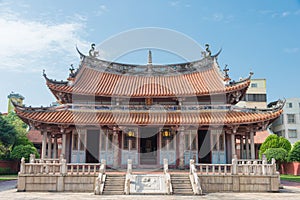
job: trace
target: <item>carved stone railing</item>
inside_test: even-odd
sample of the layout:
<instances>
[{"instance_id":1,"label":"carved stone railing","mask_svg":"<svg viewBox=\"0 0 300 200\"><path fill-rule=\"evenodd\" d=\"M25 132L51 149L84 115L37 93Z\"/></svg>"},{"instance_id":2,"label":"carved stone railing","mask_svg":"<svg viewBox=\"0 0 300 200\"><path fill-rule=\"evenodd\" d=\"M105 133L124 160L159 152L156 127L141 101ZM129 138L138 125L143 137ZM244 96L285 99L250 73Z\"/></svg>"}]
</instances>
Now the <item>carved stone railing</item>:
<instances>
[{"instance_id":1,"label":"carved stone railing","mask_svg":"<svg viewBox=\"0 0 300 200\"><path fill-rule=\"evenodd\" d=\"M68 174L73 175L96 175L101 169L101 163L71 163L67 164L65 159L62 158L58 159L36 159L31 155L29 163L25 163L25 159L23 157L21 160L20 170L19 174L43 175L64 175Z\"/></svg>"},{"instance_id":2,"label":"carved stone railing","mask_svg":"<svg viewBox=\"0 0 300 200\"><path fill-rule=\"evenodd\" d=\"M100 171L101 163L69 163L71 164L67 164L68 174L74 175L72 174L81 175L90 175L90 174L94 175L98 173Z\"/></svg>"},{"instance_id":3,"label":"carved stone railing","mask_svg":"<svg viewBox=\"0 0 300 200\"><path fill-rule=\"evenodd\" d=\"M275 175L276 173L276 163L274 157L269 165L266 159L265 159L258 161L257 160L244 162L241 164L237 164L237 174L244 175Z\"/></svg>"},{"instance_id":4,"label":"carved stone railing","mask_svg":"<svg viewBox=\"0 0 300 200\"><path fill-rule=\"evenodd\" d=\"M103 193L105 180L106 178L106 160L102 159L101 162L100 171L99 169L99 174L96 180L94 192L95 195L102 195Z\"/></svg>"},{"instance_id":5,"label":"carved stone railing","mask_svg":"<svg viewBox=\"0 0 300 200\"><path fill-rule=\"evenodd\" d=\"M198 170L198 174L201 175L212 175L210 176L219 175L257 175L255 176L264 175L275 175L276 173L276 166L275 159L272 159L272 163L268 163L265 157L261 160L238 160L236 156L232 159L232 164L195 164L195 166Z\"/></svg>"},{"instance_id":6,"label":"carved stone railing","mask_svg":"<svg viewBox=\"0 0 300 200\"><path fill-rule=\"evenodd\" d=\"M232 164L195 164L195 165L198 169L198 174L203 175L231 175L232 173Z\"/></svg>"},{"instance_id":7,"label":"carved stone railing","mask_svg":"<svg viewBox=\"0 0 300 200\"><path fill-rule=\"evenodd\" d=\"M190 180L192 185L193 193L196 195L200 195L202 194L202 190L200 182L200 180L197 174L197 170L195 165L195 161L191 159L190 162Z\"/></svg>"},{"instance_id":8,"label":"carved stone railing","mask_svg":"<svg viewBox=\"0 0 300 200\"><path fill-rule=\"evenodd\" d=\"M127 195L131 194L130 193L131 176L132 174L132 160L130 159L128 159L127 166L127 171L125 181L124 193Z\"/></svg>"},{"instance_id":9,"label":"carved stone railing","mask_svg":"<svg viewBox=\"0 0 300 200\"><path fill-rule=\"evenodd\" d=\"M245 164L250 164L248 163L253 164L262 164L262 160L256 159L238 159L237 162L238 165Z\"/></svg>"},{"instance_id":10,"label":"carved stone railing","mask_svg":"<svg viewBox=\"0 0 300 200\"><path fill-rule=\"evenodd\" d=\"M168 166L168 159L163 159L163 170L165 175L165 179L166 187L167 194L172 194L173 192L171 181L171 177L169 173Z\"/></svg>"}]
</instances>

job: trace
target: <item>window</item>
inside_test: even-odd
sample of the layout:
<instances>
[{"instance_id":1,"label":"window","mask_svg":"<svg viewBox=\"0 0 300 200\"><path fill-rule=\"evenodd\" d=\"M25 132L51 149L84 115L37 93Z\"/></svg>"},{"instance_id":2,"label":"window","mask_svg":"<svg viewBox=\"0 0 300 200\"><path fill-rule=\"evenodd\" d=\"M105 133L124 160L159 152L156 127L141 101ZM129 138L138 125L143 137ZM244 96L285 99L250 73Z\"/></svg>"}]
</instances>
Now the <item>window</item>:
<instances>
[{"instance_id":1,"label":"window","mask_svg":"<svg viewBox=\"0 0 300 200\"><path fill-rule=\"evenodd\" d=\"M266 94L246 94L246 96L245 100L247 101L262 102L266 102L267 98L266 100Z\"/></svg>"},{"instance_id":2,"label":"window","mask_svg":"<svg viewBox=\"0 0 300 200\"><path fill-rule=\"evenodd\" d=\"M80 135L79 133L79 150L83 151L84 149L85 151L85 134L81 133Z\"/></svg>"},{"instance_id":3,"label":"window","mask_svg":"<svg viewBox=\"0 0 300 200\"><path fill-rule=\"evenodd\" d=\"M257 88L258 87L257 83L251 83L251 87L253 88Z\"/></svg>"},{"instance_id":4,"label":"window","mask_svg":"<svg viewBox=\"0 0 300 200\"><path fill-rule=\"evenodd\" d=\"M295 118L295 114L287 114L287 118L288 122L286 123L291 124L292 124L296 123Z\"/></svg>"},{"instance_id":5,"label":"window","mask_svg":"<svg viewBox=\"0 0 300 200\"><path fill-rule=\"evenodd\" d=\"M196 151L197 149L197 135L195 131L187 131L185 134L185 150L187 150Z\"/></svg>"},{"instance_id":6,"label":"window","mask_svg":"<svg viewBox=\"0 0 300 200\"><path fill-rule=\"evenodd\" d=\"M75 133L73 135L73 148L72 149L77 151L78 149L78 135L79 134Z\"/></svg>"},{"instance_id":7,"label":"window","mask_svg":"<svg viewBox=\"0 0 300 200\"><path fill-rule=\"evenodd\" d=\"M295 129L288 129L288 134L289 138L297 138L297 130Z\"/></svg>"},{"instance_id":8,"label":"window","mask_svg":"<svg viewBox=\"0 0 300 200\"><path fill-rule=\"evenodd\" d=\"M137 147L136 142L136 137L130 137L126 134L128 133L123 133L124 137L123 145L123 149L129 149L129 143L131 142L130 150L136 150L136 145Z\"/></svg>"},{"instance_id":9,"label":"window","mask_svg":"<svg viewBox=\"0 0 300 200\"><path fill-rule=\"evenodd\" d=\"M290 102L288 103L287 104L287 108L292 108L292 103Z\"/></svg>"}]
</instances>

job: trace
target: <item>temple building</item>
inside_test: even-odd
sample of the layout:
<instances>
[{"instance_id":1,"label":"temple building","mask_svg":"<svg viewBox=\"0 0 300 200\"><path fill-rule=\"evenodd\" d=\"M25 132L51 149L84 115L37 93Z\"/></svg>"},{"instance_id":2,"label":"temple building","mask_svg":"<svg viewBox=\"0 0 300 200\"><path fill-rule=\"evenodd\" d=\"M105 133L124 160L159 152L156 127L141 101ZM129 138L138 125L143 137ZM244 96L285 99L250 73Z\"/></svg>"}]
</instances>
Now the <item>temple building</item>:
<instances>
[{"instance_id":1,"label":"temple building","mask_svg":"<svg viewBox=\"0 0 300 200\"><path fill-rule=\"evenodd\" d=\"M62 144L61 152L69 163L98 163L101 159L105 159L108 166L112 168L126 168L128 158L131 159L135 168L148 168L162 166L164 157L168 159L169 164L175 168L184 168L189 165L190 159L194 159L196 163L230 163L236 152L236 141L240 139L240 146L245 145L247 152L244 158L255 159L254 135L258 132L266 129L282 112L283 102L279 100L272 108L259 109L255 108L242 108L235 106L244 96L249 86L252 73L246 78L236 81L231 80L228 73L228 69L221 70L217 60L220 52L213 56L208 49L202 54L202 58L196 61L177 64L159 65L153 64L150 50L147 65L137 65L112 62L98 59L93 47L88 55L84 55L77 49L80 56L80 63L78 69L71 67L69 76L66 81L58 81L49 79L44 72L46 84L57 100L60 105L52 107L41 107L35 108L15 105L16 114L25 122L36 129L41 131L43 137L41 158L57 158L57 141L60 137Z\"/></svg>"}]
</instances>

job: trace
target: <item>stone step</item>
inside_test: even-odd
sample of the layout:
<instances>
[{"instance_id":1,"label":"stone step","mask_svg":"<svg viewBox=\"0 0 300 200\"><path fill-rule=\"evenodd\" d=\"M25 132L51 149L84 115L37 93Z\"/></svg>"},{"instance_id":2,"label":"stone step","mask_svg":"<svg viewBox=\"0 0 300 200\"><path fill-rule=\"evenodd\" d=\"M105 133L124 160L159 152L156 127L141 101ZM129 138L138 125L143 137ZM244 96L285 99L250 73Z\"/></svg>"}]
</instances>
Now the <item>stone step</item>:
<instances>
[{"instance_id":1,"label":"stone step","mask_svg":"<svg viewBox=\"0 0 300 200\"><path fill-rule=\"evenodd\" d=\"M124 194L124 190L125 176L123 175L107 175L106 178L104 186L103 194L106 195L122 195Z\"/></svg>"},{"instance_id":2,"label":"stone step","mask_svg":"<svg viewBox=\"0 0 300 200\"><path fill-rule=\"evenodd\" d=\"M193 191L191 190L179 189L175 190L174 188L173 193L176 194L181 194L185 195L183 194L188 195L193 195Z\"/></svg>"},{"instance_id":3,"label":"stone step","mask_svg":"<svg viewBox=\"0 0 300 200\"><path fill-rule=\"evenodd\" d=\"M104 188L104 191L116 191L117 193L117 191L121 192L125 191L121 188Z\"/></svg>"},{"instance_id":4,"label":"stone step","mask_svg":"<svg viewBox=\"0 0 300 200\"><path fill-rule=\"evenodd\" d=\"M190 183L190 179L171 179L172 182L181 183L185 182Z\"/></svg>"},{"instance_id":5,"label":"stone step","mask_svg":"<svg viewBox=\"0 0 300 200\"><path fill-rule=\"evenodd\" d=\"M125 192L120 192L106 191L108 192L104 191L103 194L104 195L123 195L124 193Z\"/></svg>"},{"instance_id":6,"label":"stone step","mask_svg":"<svg viewBox=\"0 0 300 200\"><path fill-rule=\"evenodd\" d=\"M191 189L191 184L172 184L172 187L175 188L187 188Z\"/></svg>"},{"instance_id":7,"label":"stone step","mask_svg":"<svg viewBox=\"0 0 300 200\"><path fill-rule=\"evenodd\" d=\"M171 177L171 179L178 180L190 180L189 177Z\"/></svg>"}]
</instances>

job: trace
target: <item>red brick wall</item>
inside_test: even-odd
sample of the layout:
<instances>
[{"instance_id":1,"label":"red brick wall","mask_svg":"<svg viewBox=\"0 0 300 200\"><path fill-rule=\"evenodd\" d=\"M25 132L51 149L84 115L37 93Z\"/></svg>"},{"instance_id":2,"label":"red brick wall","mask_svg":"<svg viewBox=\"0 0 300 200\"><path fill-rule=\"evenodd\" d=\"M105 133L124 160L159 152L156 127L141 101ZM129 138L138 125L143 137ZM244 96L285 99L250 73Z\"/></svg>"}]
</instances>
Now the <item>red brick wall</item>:
<instances>
[{"instance_id":1,"label":"red brick wall","mask_svg":"<svg viewBox=\"0 0 300 200\"><path fill-rule=\"evenodd\" d=\"M283 174L296 175L300 175L300 162L287 162L289 163L284 163L281 165L281 169L280 173Z\"/></svg>"},{"instance_id":2,"label":"red brick wall","mask_svg":"<svg viewBox=\"0 0 300 200\"><path fill-rule=\"evenodd\" d=\"M19 170L19 161L17 160L8 161L4 160L0 160L0 168L9 168L12 170L9 172L13 173L17 173Z\"/></svg>"}]
</instances>

